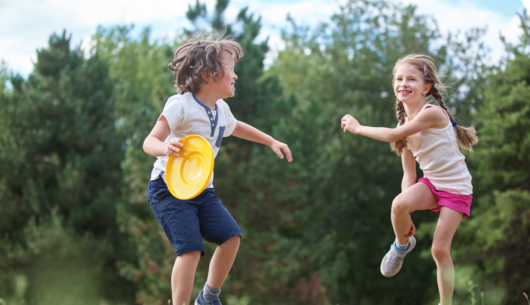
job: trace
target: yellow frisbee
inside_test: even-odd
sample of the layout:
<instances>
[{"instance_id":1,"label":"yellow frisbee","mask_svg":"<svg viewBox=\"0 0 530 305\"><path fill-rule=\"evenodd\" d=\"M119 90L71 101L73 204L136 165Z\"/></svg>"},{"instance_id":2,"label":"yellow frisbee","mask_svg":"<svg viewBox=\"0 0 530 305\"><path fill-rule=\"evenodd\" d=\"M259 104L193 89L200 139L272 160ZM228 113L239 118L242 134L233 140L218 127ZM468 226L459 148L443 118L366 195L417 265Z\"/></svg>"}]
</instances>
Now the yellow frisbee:
<instances>
[{"instance_id":1,"label":"yellow frisbee","mask_svg":"<svg viewBox=\"0 0 530 305\"><path fill-rule=\"evenodd\" d=\"M183 200L191 199L199 195L207 186L212 176L214 165L214 158L213 151L208 141L200 135L192 135L184 138L181 141L183 145L179 153L179 157L169 156L166 168L166 180L169 191L177 198Z\"/></svg>"}]
</instances>

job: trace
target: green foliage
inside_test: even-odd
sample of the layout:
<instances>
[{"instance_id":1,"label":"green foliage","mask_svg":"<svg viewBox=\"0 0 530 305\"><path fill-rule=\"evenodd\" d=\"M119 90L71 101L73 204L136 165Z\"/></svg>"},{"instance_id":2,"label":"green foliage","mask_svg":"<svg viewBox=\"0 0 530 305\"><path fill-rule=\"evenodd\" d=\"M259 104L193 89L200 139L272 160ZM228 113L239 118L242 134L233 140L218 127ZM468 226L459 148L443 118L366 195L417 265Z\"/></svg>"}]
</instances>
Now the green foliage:
<instances>
[{"instance_id":1,"label":"green foliage","mask_svg":"<svg viewBox=\"0 0 530 305\"><path fill-rule=\"evenodd\" d=\"M132 27L116 27L107 29L100 28L93 38L94 43L91 52L108 62L110 76L115 84L114 95L116 102L117 123L118 131L127 138L125 156L122 163L124 185L122 191L124 201L118 205L118 222L121 228L129 234L136 247L137 261L122 260L118 264L120 274L127 279L136 282L137 302L142 303L163 302L170 294L170 276L175 256L175 251L167 241L163 232L153 216L146 199L145 190L154 159L143 152L142 143L156 121L168 97L176 93L172 83L173 77L167 67L172 58L173 51L177 49L186 35L192 35L192 31L186 31L174 41L163 39L152 39L148 28L143 31L142 36L138 39L131 37ZM261 118L257 125L273 124L274 113L283 109L274 108L267 113L255 114L266 108L272 91L278 97L281 93L275 77L271 77L258 81L263 73L263 61L268 50L266 41L255 45L254 41L259 31L260 21L242 10L238 18L242 24L243 31L233 37L241 43L245 56L236 66L236 72L239 77L237 89L237 96L229 101L233 111L237 118L245 121L251 117ZM195 291L201 290L207 275L207 262L213 251L209 251L208 256L200 266L197 275ZM234 144L239 157L248 159L253 145L241 140ZM230 163L216 163L216 172L223 172ZM217 9L226 8L227 2L217 4ZM247 102L250 96L255 97L252 103ZM203 5L197 2L195 10ZM226 150L222 150L220 154L226 154Z\"/></svg>"},{"instance_id":2,"label":"green foliage","mask_svg":"<svg viewBox=\"0 0 530 305\"><path fill-rule=\"evenodd\" d=\"M459 245L460 256L469 263L477 267L477 274L486 288L500 287L507 292L501 304L521 304L520 293L530 285L528 255L530 251L530 135L528 131L530 127L530 53L521 52L528 46L528 31L521 39L521 46L514 48L508 47L513 58L508 60L491 75L485 95L484 105L478 110L477 119L481 123L480 142L471 158L478 165L477 176L478 180L474 212L474 217L463 225L464 235ZM527 26L530 20L523 14L523 26Z\"/></svg>"},{"instance_id":3,"label":"green foliage","mask_svg":"<svg viewBox=\"0 0 530 305\"><path fill-rule=\"evenodd\" d=\"M125 138L124 152L121 156L122 174L119 181L123 183L121 191L122 200L118 205L117 223L122 231L127 233L135 247L136 257L131 260L120 260L117 264L120 276L135 283L136 302L141 304L148 303L163 302L171 295L170 284L171 269L176 254L153 216L145 194L154 159L143 152L142 145L143 141L154 125L168 97L176 93L172 81L173 77L167 66L173 56L173 52L179 45L180 37L171 43L166 39L152 39L149 28L144 29L139 38L131 37L132 26L129 27L99 28L93 39L92 53L105 60L109 66L109 76L115 84L113 94L115 100L116 122L117 131Z\"/></svg>"},{"instance_id":4,"label":"green foliage","mask_svg":"<svg viewBox=\"0 0 530 305\"><path fill-rule=\"evenodd\" d=\"M80 48L70 49L70 39L64 32L61 36L51 35L48 47L38 51L34 71L26 80L16 76L10 77L14 89L12 94L0 94L0 120L4 129L0 142L0 195L2 202L0 217L0 248L3 255L0 259L1 269L7 271L0 273L0 295L22 301L49 304L88 303L99 300L128 301L131 294L130 283L116 276L116 261L130 255L127 241L116 224L116 205L121 198L121 163L123 137L116 132L112 81L108 78L108 65L97 56L85 59Z\"/></svg>"},{"instance_id":5,"label":"green foliage","mask_svg":"<svg viewBox=\"0 0 530 305\"><path fill-rule=\"evenodd\" d=\"M264 194L273 193L275 197L267 202L279 201L279 228L283 225L280 219L290 217L294 224L280 230L285 247L277 247L275 265L289 266L268 277L284 279L283 285L293 287L316 271L331 303L346 303L353 298L361 304L394 303L425 304L437 295L432 258L420 259L420 251L429 249L432 241L429 237L423 238L418 245L418 251L411 254L406 269L398 278L384 279L379 274L379 264L393 239L393 231L388 217L392 200L398 194L402 175L401 162L389 149L388 144L344 133L340 129L340 118L347 113L355 115L363 125L392 127L396 124L392 83L393 64L398 58L411 53L429 54L435 58L445 79L454 84L453 90L466 93L460 95L452 94L448 102L464 109L471 107L468 97L480 98L458 86L470 83L470 77L463 73L464 66L454 62L466 62L470 65L481 65L480 57L469 57L461 49L462 43L451 40L447 46L435 47L441 36L431 20L416 13L414 7L403 7L377 1L353 1L341 8L341 12L333 17L333 24L320 26L315 31L293 24L293 31L285 34L286 47L266 74L278 75L286 93L294 95L299 103L283 131L289 136L287 142L293 147L295 163L270 176L288 176L284 182L295 187L287 189L276 184L277 190L265 190ZM427 221L435 219L436 214L425 212L412 216L419 227ZM295 215L290 215L284 207L295 210ZM460 116L470 118L470 111ZM393 291L382 295L380 291ZM472 80L479 84L480 78Z\"/></svg>"},{"instance_id":6,"label":"green foliage","mask_svg":"<svg viewBox=\"0 0 530 305\"><path fill-rule=\"evenodd\" d=\"M266 72L263 64L268 48L267 41L256 42L261 29L261 19L242 8L234 22L223 19L230 1L218 0L212 18L198 0L186 12L195 29L184 29L175 39L153 38L148 27L137 37L132 37L133 26L100 27L94 35L88 59L79 48L71 49L69 37L52 35L48 49L39 50L34 71L27 79L9 73L5 64L0 65L0 251L0 295L10 304L34 303L55 304L90 303L165 304L171 294L170 279L175 253L152 214L145 193L154 159L144 153L141 145L155 123L168 97L176 93L168 64L182 42L203 30L228 33L241 44L245 55L235 67L238 76L236 96L227 100L236 118L258 128L289 145L295 161L289 165L267 147L234 138L224 140L216 162L216 192L244 231L238 257L220 296L228 304L350 304L437 304L435 265L429 253L438 214L420 211L412 216L418 229L418 250L410 254L400 275L387 280L379 274L379 264L394 237L389 216L391 200L398 194L402 173L400 159L390 152L388 144L341 132L339 119L348 112L356 116L363 125L394 127L396 123L391 79L394 61L409 53L431 54L450 89L443 97L464 125L477 124L480 141L474 153L468 155L476 193L471 219L464 220L453 244L456 267L456 301L468 304L477 288L486 292L482 301L488 304L517 304L524 288L529 286L527 258L530 228L529 159L530 65L527 30L519 46L507 46L510 58L494 69L482 63L487 51L481 43L483 29L443 38L432 18L417 14L414 6L402 6L380 1L348 1L329 22L312 29L291 22L292 28L284 29L285 48ZM215 245L206 244L206 256L200 261L192 298L203 286ZM522 13L523 29L527 29L528 18Z\"/></svg>"}]
</instances>

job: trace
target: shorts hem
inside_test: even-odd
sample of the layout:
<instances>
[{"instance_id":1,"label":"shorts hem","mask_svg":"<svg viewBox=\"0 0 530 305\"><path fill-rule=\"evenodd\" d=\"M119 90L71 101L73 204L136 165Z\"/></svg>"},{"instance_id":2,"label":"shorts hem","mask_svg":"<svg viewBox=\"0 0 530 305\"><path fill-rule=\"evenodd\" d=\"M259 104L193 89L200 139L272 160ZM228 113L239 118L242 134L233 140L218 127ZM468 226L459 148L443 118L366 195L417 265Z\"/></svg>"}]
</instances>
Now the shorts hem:
<instances>
[{"instance_id":1,"label":"shorts hem","mask_svg":"<svg viewBox=\"0 0 530 305\"><path fill-rule=\"evenodd\" d=\"M470 211L465 211L457 209L452 206L447 205L442 203L438 203L438 207L430 210L434 212L439 212L442 206L445 207L450 208L452 210L463 213L463 217L470 217Z\"/></svg>"},{"instance_id":2,"label":"shorts hem","mask_svg":"<svg viewBox=\"0 0 530 305\"><path fill-rule=\"evenodd\" d=\"M240 236L242 239L242 234L241 230L234 230L225 234L218 239L219 242L214 242L218 245L220 245L224 243L231 238L235 236Z\"/></svg>"},{"instance_id":3,"label":"shorts hem","mask_svg":"<svg viewBox=\"0 0 530 305\"><path fill-rule=\"evenodd\" d=\"M437 204L436 208L430 210L434 212L439 212L442 206L449 208L455 211L463 213L463 217L470 217L470 212L471 202L467 205L458 204L458 205L451 204L451 200L446 198L440 198L439 195L441 193L445 193L457 196L473 196L471 195L464 195L454 194L447 192L442 191L438 191L427 178L423 177L418 180L418 183L422 183L426 185L431 191L436 198Z\"/></svg>"},{"instance_id":4,"label":"shorts hem","mask_svg":"<svg viewBox=\"0 0 530 305\"><path fill-rule=\"evenodd\" d=\"M176 256L187 253L197 251L201 251L201 256L204 256L205 254L204 246L201 242L200 246L199 244L194 245L190 245L184 248L180 249L176 251Z\"/></svg>"}]
</instances>

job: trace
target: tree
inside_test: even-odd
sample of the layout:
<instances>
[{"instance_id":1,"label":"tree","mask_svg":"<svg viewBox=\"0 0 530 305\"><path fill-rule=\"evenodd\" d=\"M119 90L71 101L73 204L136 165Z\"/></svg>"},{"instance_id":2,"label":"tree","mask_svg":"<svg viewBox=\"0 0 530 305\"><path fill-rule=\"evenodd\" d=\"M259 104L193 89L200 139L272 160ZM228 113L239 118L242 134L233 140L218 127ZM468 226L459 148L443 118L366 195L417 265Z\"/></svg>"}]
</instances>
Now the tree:
<instances>
[{"instance_id":1,"label":"tree","mask_svg":"<svg viewBox=\"0 0 530 305\"><path fill-rule=\"evenodd\" d=\"M457 244L461 259L466 261L469 266L462 274L462 278L475 280L486 293L486 302L498 304L520 304L523 299L522 293L530 286L530 264L527 257L530 252L530 135L530 60L529 46L530 34L528 28L530 20L525 11L520 17L523 34L518 45L514 46L507 44L507 57L490 77L488 86L484 93L484 105L478 111L476 118L481 127L479 135L480 141L470 159L478 165L476 180L473 214L472 220L463 224L465 234Z\"/></svg>"},{"instance_id":2,"label":"tree","mask_svg":"<svg viewBox=\"0 0 530 305\"><path fill-rule=\"evenodd\" d=\"M131 283L117 276L116 262L132 254L125 234L121 233L116 223L116 205L121 199L121 171L120 167L124 138L116 132L112 81L108 78L108 65L95 55L85 60L81 48L70 49L70 39L64 31L61 36L54 34L49 38L49 46L38 51L34 71L26 80L18 76L11 76L13 93L0 93L0 115L4 133L0 140L0 196L3 200L0 216L0 247L5 254L0 260L3 272L0 276L0 294L15 302L24 302L50 304L93 303L99 300L116 301L128 301L133 295Z\"/></svg>"},{"instance_id":3,"label":"tree","mask_svg":"<svg viewBox=\"0 0 530 305\"><path fill-rule=\"evenodd\" d=\"M286 166L283 171L270 167L288 186L277 190L265 189L261 193L269 198L267 206L277 208L281 211L277 216L279 239L271 261L277 267L273 278L281 278L280 287L304 287L316 271L328 299L333 303L346 303L353 299L360 303L394 303L423 304L437 297L435 278L431 273L436 268L430 254L431 237L427 235L419 242L417 250L409 256L406 268L397 278L383 279L379 273L379 265L394 237L388 216L392 199L398 194L402 173L400 161L389 150L388 144L350 135L343 135L339 126L340 118L347 113L353 113L364 125L396 127L393 91L391 85L393 67L398 58L411 53L424 53L434 57L445 80L454 84L453 90L460 94L443 95L466 125L471 124L473 102L481 103L480 91L464 89L471 84L484 88L483 76L466 72L472 66L484 67L482 60L484 49L480 47L480 31L469 33L465 44L453 36L447 40L439 33L434 20L416 13L414 6L405 7L380 1L349 1L333 19L331 23L312 30L293 24L293 31L284 34L286 46L267 73L278 75L285 92L295 96L298 104L282 131L287 133L296 164L292 173ZM414 213L413 218L420 231L437 217L436 213ZM464 49L474 49L477 53L465 53ZM284 211L287 207L295 211L294 215Z\"/></svg>"}]
</instances>

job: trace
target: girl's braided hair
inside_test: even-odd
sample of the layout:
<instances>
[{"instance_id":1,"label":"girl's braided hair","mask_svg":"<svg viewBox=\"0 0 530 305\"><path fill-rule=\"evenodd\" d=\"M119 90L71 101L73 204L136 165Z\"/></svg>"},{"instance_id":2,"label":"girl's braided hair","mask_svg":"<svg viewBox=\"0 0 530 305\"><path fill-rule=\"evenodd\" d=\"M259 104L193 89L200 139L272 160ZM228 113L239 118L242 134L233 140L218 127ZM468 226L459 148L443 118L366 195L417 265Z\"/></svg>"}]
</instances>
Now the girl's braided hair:
<instances>
[{"instance_id":1,"label":"girl's braided hair","mask_svg":"<svg viewBox=\"0 0 530 305\"><path fill-rule=\"evenodd\" d=\"M439 106L447 112L451 123L455 122L455 118L445 104L439 91L440 90L444 91L446 87L441 81L438 74L435 61L430 57L426 55L413 54L402 58L397 61L392 72L395 74L399 66L406 64L411 65L419 69L424 77L425 84L432 84L431 90L424 97L432 96ZM460 146L469 151L473 151L472 146L478 142L475 129L473 126L467 127L461 127L459 124L454 127L457 139ZM400 125L405 124L405 111L403 102L398 99L396 101L396 115ZM399 155L402 155L403 149L407 147L407 139L405 138L392 143L391 144L391 149ZM427 75L424 75L425 65L427 68ZM394 85L394 78L392 82Z\"/></svg>"},{"instance_id":2,"label":"girl's braided hair","mask_svg":"<svg viewBox=\"0 0 530 305\"><path fill-rule=\"evenodd\" d=\"M222 78L224 75L223 67L220 58L222 51L230 52L236 64L243 55L242 49L239 43L227 38L222 34L217 38L212 34L200 33L197 38L192 39L177 49L174 55L174 58L168 66L175 76L175 86L179 94L183 94L188 92L197 93L201 84L206 84L207 82L203 77L203 72L207 72L215 80Z\"/></svg>"}]
</instances>

